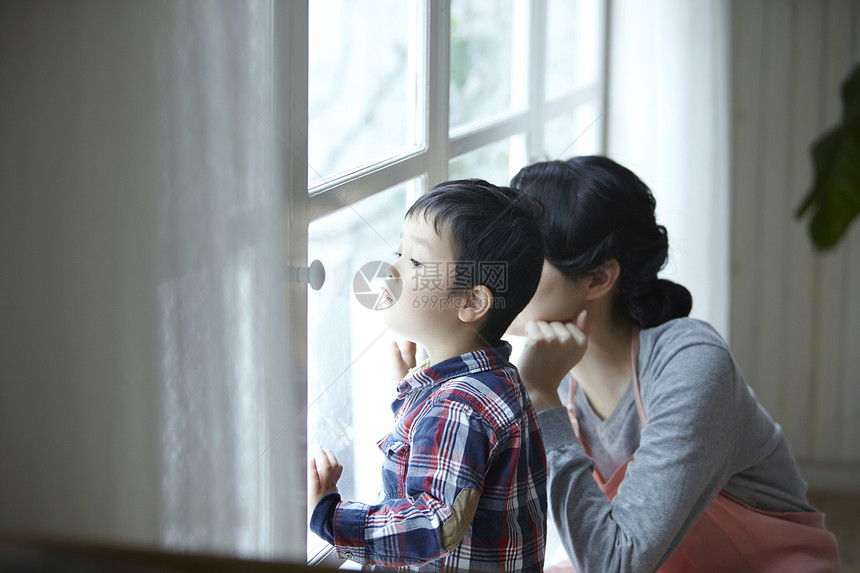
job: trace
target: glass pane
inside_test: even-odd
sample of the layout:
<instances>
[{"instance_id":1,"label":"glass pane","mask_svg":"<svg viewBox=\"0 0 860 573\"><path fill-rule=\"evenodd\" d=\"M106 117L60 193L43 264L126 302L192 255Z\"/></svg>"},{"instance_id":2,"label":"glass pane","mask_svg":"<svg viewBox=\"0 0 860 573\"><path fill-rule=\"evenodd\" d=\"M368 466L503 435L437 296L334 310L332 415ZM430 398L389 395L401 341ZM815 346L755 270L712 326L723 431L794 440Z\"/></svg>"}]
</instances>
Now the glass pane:
<instances>
[{"instance_id":1,"label":"glass pane","mask_svg":"<svg viewBox=\"0 0 860 573\"><path fill-rule=\"evenodd\" d=\"M546 91L547 99L551 99L598 81L602 38L602 23L601 0L549 0L547 6L547 16Z\"/></svg>"},{"instance_id":2,"label":"glass pane","mask_svg":"<svg viewBox=\"0 0 860 573\"><path fill-rule=\"evenodd\" d=\"M419 91L419 72L423 58L423 13L418 0L313 0L309 5L309 57L308 180L311 187L337 174L348 172L419 146L423 143L423 96Z\"/></svg>"},{"instance_id":3,"label":"glass pane","mask_svg":"<svg viewBox=\"0 0 860 573\"><path fill-rule=\"evenodd\" d=\"M598 154L602 152L602 129L603 123L600 118L599 105L595 102L580 105L571 113L562 114L545 123L544 138L544 150L548 159L564 159L577 155L585 155Z\"/></svg>"},{"instance_id":4,"label":"glass pane","mask_svg":"<svg viewBox=\"0 0 860 573\"><path fill-rule=\"evenodd\" d=\"M516 136L509 139L496 142L452 159L449 163L449 179L477 178L484 179L496 185L505 186L509 184L510 180L526 162L525 141L524 136Z\"/></svg>"},{"instance_id":5,"label":"glass pane","mask_svg":"<svg viewBox=\"0 0 860 573\"><path fill-rule=\"evenodd\" d=\"M374 195L349 207L311 223L309 230L309 260L318 259L326 266L326 280L321 290L308 290L308 444L318 443L333 450L345 468L338 486L343 498L373 503L381 488L380 473L383 459L375 443L392 429L393 418L391 404L395 397L396 381L385 374L389 363L388 346L393 338L381 316L365 299L359 300L354 286L359 270L366 271L375 261L389 263L398 245L403 220L407 207L417 195L418 181L413 181Z\"/></svg>"},{"instance_id":6,"label":"glass pane","mask_svg":"<svg viewBox=\"0 0 860 573\"><path fill-rule=\"evenodd\" d=\"M450 117L450 129L455 129L469 123L477 122L522 106L525 102L525 91L527 84L525 80L527 51L525 43L527 23L524 2L511 0L451 0Z\"/></svg>"}]
</instances>

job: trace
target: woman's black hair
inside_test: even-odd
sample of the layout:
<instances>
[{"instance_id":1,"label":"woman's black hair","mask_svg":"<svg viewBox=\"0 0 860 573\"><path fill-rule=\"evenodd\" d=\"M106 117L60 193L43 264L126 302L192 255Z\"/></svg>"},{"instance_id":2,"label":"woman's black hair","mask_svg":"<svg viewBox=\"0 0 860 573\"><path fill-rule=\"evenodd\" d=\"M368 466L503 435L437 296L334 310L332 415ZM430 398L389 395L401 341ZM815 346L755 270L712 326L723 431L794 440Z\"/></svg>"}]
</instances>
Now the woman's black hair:
<instances>
[{"instance_id":1,"label":"woman's black hair","mask_svg":"<svg viewBox=\"0 0 860 573\"><path fill-rule=\"evenodd\" d=\"M616 307L641 327L653 327L671 319L689 315L693 298L684 286L656 277L668 259L668 240L666 228L657 224L654 214L656 203L651 191L632 171L603 156L580 156L564 161L547 161L524 167L513 179L510 185L540 200L545 206L547 215L544 223L545 259L569 278L576 278L613 259L617 260L620 266Z\"/></svg>"}]
</instances>

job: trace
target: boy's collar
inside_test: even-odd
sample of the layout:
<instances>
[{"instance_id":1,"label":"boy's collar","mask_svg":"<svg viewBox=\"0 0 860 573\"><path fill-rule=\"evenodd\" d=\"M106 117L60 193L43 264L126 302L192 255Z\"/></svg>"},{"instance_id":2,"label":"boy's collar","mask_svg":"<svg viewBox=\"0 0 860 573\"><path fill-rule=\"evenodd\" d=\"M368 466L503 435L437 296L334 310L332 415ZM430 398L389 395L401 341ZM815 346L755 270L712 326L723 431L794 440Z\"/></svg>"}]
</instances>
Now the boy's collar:
<instances>
[{"instance_id":1,"label":"boy's collar","mask_svg":"<svg viewBox=\"0 0 860 573\"><path fill-rule=\"evenodd\" d=\"M397 386L398 398L413 390L441 383L456 377L494 369L508 365L512 349L509 343L502 341L501 346L471 352L444 360L430 367L427 363L414 367Z\"/></svg>"}]
</instances>

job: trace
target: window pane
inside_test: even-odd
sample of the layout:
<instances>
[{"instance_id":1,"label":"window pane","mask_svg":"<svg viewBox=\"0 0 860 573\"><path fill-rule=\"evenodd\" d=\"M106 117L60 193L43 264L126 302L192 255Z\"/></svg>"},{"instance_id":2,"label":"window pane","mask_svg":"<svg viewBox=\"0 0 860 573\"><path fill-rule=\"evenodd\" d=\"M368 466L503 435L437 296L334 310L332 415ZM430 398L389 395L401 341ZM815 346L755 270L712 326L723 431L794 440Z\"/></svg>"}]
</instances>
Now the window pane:
<instances>
[{"instance_id":1,"label":"window pane","mask_svg":"<svg viewBox=\"0 0 860 573\"><path fill-rule=\"evenodd\" d=\"M486 119L524 105L526 85L525 80L526 64L525 33L527 22L523 11L526 3L512 0L451 0L450 129L455 129L466 124Z\"/></svg>"},{"instance_id":2,"label":"window pane","mask_svg":"<svg viewBox=\"0 0 860 573\"><path fill-rule=\"evenodd\" d=\"M334 175L350 171L419 146L423 143L423 96L418 90L423 48L423 16L418 0L313 0L309 5L309 123L308 179L310 188Z\"/></svg>"},{"instance_id":3,"label":"window pane","mask_svg":"<svg viewBox=\"0 0 860 573\"><path fill-rule=\"evenodd\" d=\"M526 163L525 140L524 136L516 136L509 139L496 142L455 158L449 162L449 179L478 178L484 179L496 185L507 186L514 174Z\"/></svg>"},{"instance_id":4,"label":"window pane","mask_svg":"<svg viewBox=\"0 0 860 573\"><path fill-rule=\"evenodd\" d=\"M309 229L309 260L318 259L326 266L326 282L319 291L308 290L308 444L318 443L333 450L345 468L338 487L345 499L373 502L381 487L380 476L382 457L375 443L391 430L393 418L390 406L395 397L396 380L391 379L386 369L389 363L387 349L392 337L383 321L382 312L365 307L354 294L353 287L357 272L373 261L390 262L398 244L403 217L418 188L417 180L374 195L352 206L313 222Z\"/></svg>"},{"instance_id":5,"label":"window pane","mask_svg":"<svg viewBox=\"0 0 860 573\"><path fill-rule=\"evenodd\" d=\"M547 6L547 16L546 93L549 100L598 81L602 36L601 29L602 21L601 0L549 0Z\"/></svg>"},{"instance_id":6,"label":"window pane","mask_svg":"<svg viewBox=\"0 0 860 573\"><path fill-rule=\"evenodd\" d=\"M545 123L544 138L544 149L548 159L564 159L577 155L583 155L598 154L602 152L602 129L603 123L600 119L599 105L595 102L578 106L573 112L560 115Z\"/></svg>"}]
</instances>

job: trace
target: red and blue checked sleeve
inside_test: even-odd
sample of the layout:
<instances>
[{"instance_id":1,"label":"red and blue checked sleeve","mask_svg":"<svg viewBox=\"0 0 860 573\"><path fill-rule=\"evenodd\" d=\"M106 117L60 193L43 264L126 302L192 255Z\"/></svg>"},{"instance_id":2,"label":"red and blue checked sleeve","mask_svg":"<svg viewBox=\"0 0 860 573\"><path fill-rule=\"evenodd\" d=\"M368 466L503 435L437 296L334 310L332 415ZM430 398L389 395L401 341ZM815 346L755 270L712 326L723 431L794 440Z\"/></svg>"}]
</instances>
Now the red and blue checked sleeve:
<instances>
[{"instance_id":1,"label":"red and blue checked sleeve","mask_svg":"<svg viewBox=\"0 0 860 573\"><path fill-rule=\"evenodd\" d=\"M497 438L488 423L479 417L471 406L463 401L450 400L450 396L440 401L426 401L405 424L400 423L382 445L386 458L383 466L384 500L375 505L347 501L338 503L333 516L334 544L341 556L361 563L389 566L419 565L435 560L456 548L472 520L488 463ZM454 503L465 490L459 503Z\"/></svg>"}]
</instances>

